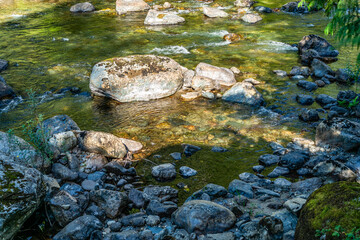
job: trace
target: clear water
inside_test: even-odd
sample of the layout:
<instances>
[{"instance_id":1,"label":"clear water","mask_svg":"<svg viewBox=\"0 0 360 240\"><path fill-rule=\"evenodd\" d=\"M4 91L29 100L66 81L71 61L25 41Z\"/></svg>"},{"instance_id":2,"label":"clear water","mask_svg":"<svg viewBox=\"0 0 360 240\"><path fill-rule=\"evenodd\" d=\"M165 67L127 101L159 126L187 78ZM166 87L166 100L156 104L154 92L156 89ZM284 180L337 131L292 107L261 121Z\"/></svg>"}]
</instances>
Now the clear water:
<instances>
[{"instance_id":1,"label":"clear water","mask_svg":"<svg viewBox=\"0 0 360 240\"><path fill-rule=\"evenodd\" d=\"M135 159L147 158L156 163L172 161L168 154L175 151L181 151L180 143L192 143L203 147L202 151L189 158L177 162L177 167L186 165L198 170L199 174L189 179L178 178L173 182L167 184L173 186L180 181L186 183L192 192L211 182L225 186L241 172L248 171L256 164L259 155L270 152L268 142L277 140L285 144L296 136L313 137L313 128L309 125L298 121L297 114L302 107L295 102L295 95L302 92L289 78L278 78L271 71L275 69L290 71L292 66L299 64L297 52L289 44L297 43L306 34L317 34L322 36L327 20L321 12L307 15L297 15L278 13L263 15L263 21L253 25L247 24L238 20L205 18L199 8L206 3L199 1L179 1L173 4L187 22L178 26L147 27L143 24L145 12L123 16L115 15L115 1L92 1L99 12L87 14L70 14L69 9L74 1L50 1L0 0L0 58L10 60L10 68L1 74L6 80L25 100L13 109L0 115L0 130L5 131L11 128L21 137L21 126L27 120L32 118L26 98L26 89L33 89L40 95L48 91L55 91L68 86L75 86L89 92L89 75L94 64L107 58L126 56L132 54L156 54L169 56L192 70L200 62L226 67L238 67L243 73L237 80L253 77L262 82L258 87L269 105L277 105L286 114L282 116L266 110L254 111L243 106L202 99L189 102L182 102L178 95L155 101L120 104L107 99L66 95L54 100L45 97L36 109L36 113L51 117L58 114L67 114L76 121L81 129L105 131L142 142L145 147L142 153L135 155ZM357 53L355 49L339 46L332 37L325 36L340 52L339 61L331 65L333 69L345 67L356 59ZM230 31L246 36L246 40L231 45L221 38ZM149 170L152 165L149 161L137 162L138 171L145 174L144 181L154 182L149 175ZM326 93L335 96L338 90L344 88L333 84L310 94ZM258 4L272 7L279 7L288 1L260 0ZM214 3L226 7L229 13L236 13L231 1L217 1ZM215 145L229 148L228 153L211 153L210 148ZM151 5L165 2L154 0ZM161 158L154 158L153 154L161 154ZM189 194L181 191L183 199Z\"/></svg>"}]
</instances>

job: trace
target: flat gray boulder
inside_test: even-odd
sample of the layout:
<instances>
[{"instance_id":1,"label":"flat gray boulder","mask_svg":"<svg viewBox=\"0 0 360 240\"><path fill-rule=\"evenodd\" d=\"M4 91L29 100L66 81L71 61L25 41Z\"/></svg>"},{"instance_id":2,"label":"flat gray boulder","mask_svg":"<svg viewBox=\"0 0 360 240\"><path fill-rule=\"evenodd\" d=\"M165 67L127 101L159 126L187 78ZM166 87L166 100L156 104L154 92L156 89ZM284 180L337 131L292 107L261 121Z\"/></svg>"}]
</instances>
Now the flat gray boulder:
<instances>
[{"instance_id":1,"label":"flat gray boulder","mask_svg":"<svg viewBox=\"0 0 360 240\"><path fill-rule=\"evenodd\" d=\"M135 12L144 11L150 9L150 7L145 1L141 0L117 0L116 3L116 11L119 15L124 14L128 12Z\"/></svg>"},{"instance_id":2,"label":"flat gray boulder","mask_svg":"<svg viewBox=\"0 0 360 240\"><path fill-rule=\"evenodd\" d=\"M70 9L71 12L75 13L86 12L90 12L95 11L95 8L91 3L87 2L83 2L85 3L80 3L73 5Z\"/></svg>"},{"instance_id":3,"label":"flat gray boulder","mask_svg":"<svg viewBox=\"0 0 360 240\"><path fill-rule=\"evenodd\" d=\"M192 234L192 232L205 234L206 233L221 233L225 231L233 226L236 220L235 215L228 209L218 204L209 201L199 200L194 200L187 202L181 207L173 213L172 218L174 222L178 227L183 228L188 232Z\"/></svg>"},{"instance_id":4,"label":"flat gray boulder","mask_svg":"<svg viewBox=\"0 0 360 240\"><path fill-rule=\"evenodd\" d=\"M175 61L167 57L163 57L152 55L132 55L132 56L110 59L96 64L93 68L90 78L90 88L93 94L98 96L109 97L120 102L147 101L167 97L174 94L177 90L181 88L183 83L183 78L182 67Z\"/></svg>"},{"instance_id":5,"label":"flat gray boulder","mask_svg":"<svg viewBox=\"0 0 360 240\"><path fill-rule=\"evenodd\" d=\"M264 101L263 97L251 83L243 82L238 82L227 91L226 91L222 97L222 100L229 102L245 104L255 107L259 107L265 105L265 101Z\"/></svg>"},{"instance_id":6,"label":"flat gray boulder","mask_svg":"<svg viewBox=\"0 0 360 240\"><path fill-rule=\"evenodd\" d=\"M229 69L221 67L214 66L206 63L199 63L196 68L195 71L195 76L202 77L204 77L212 80L213 81L215 86L218 85L231 86L235 84L236 82L235 76L233 72Z\"/></svg>"},{"instance_id":7,"label":"flat gray boulder","mask_svg":"<svg viewBox=\"0 0 360 240\"><path fill-rule=\"evenodd\" d=\"M216 8L213 8L205 6L203 8L203 12L205 16L212 18L219 18L217 17L221 18L228 17L228 14L226 12Z\"/></svg>"},{"instance_id":8,"label":"flat gray boulder","mask_svg":"<svg viewBox=\"0 0 360 240\"><path fill-rule=\"evenodd\" d=\"M176 13L172 12L165 11L149 10L144 22L145 25L172 25L179 24L185 22L185 20L184 18L177 15Z\"/></svg>"}]
</instances>

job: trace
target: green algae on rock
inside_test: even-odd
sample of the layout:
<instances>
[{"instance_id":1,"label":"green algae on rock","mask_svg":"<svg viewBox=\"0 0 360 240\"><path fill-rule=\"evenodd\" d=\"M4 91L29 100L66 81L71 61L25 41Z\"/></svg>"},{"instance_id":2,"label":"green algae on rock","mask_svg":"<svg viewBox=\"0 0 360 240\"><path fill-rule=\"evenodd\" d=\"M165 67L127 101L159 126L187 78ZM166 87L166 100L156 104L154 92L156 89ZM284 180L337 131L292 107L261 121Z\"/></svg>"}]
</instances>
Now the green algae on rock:
<instances>
[{"instance_id":1,"label":"green algae on rock","mask_svg":"<svg viewBox=\"0 0 360 240\"><path fill-rule=\"evenodd\" d=\"M338 182L326 185L317 190L310 196L301 212L297 226L295 236L295 240L302 240L306 239L308 240L317 239L315 236L317 230L321 230L325 228L333 229L339 225L348 232L355 227L360 227L360 184L355 182ZM327 239L339 239L328 234Z\"/></svg>"}]
</instances>

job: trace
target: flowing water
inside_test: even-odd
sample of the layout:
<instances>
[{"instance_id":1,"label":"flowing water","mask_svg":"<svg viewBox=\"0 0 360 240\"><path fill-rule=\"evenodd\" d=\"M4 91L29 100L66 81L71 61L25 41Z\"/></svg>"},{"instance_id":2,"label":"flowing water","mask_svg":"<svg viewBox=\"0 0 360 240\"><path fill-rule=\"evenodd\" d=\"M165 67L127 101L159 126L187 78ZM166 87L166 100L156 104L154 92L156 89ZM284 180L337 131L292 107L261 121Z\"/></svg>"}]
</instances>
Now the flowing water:
<instances>
[{"instance_id":1,"label":"flowing water","mask_svg":"<svg viewBox=\"0 0 360 240\"><path fill-rule=\"evenodd\" d=\"M322 34L327 21L322 12L305 15L278 13L263 15L263 21L250 25L238 20L205 18L199 8L209 3L198 1L178 1L173 3L177 12L186 19L186 23L178 26L148 27L143 24L146 13L139 13L122 16L115 15L115 1L91 1L99 11L88 14L71 14L68 9L75 1L0 0L0 59L10 60L10 68L1 74L23 100L19 99L11 109L0 114L0 130L14 129L15 133L21 136L21 126L34 116L27 94L29 89L36 91L38 104L34 113L50 117L59 114L66 114L76 121L81 129L105 131L142 142L145 147L143 152L136 155L136 159L146 158L156 163L173 162L168 154L175 151L181 151L180 143L192 143L203 147L202 151L189 158L177 161L177 167L187 165L199 171L198 175L189 179L178 178L167 185L175 186L177 182L184 182L192 192L211 182L225 186L241 172L248 171L256 164L259 155L270 152L268 143L276 140L284 144L296 137L313 137L313 126L298 121L297 114L303 108L295 102L295 95L304 92L297 88L294 81L277 77L271 72L276 68L290 72L292 66L299 65L297 51L291 44L297 43L306 34ZM85 95L51 94L65 87L78 87L85 92L89 92L89 78L93 64L108 58L126 56L133 54L153 54L169 56L190 69L194 69L199 62L206 62L218 66L239 68L243 73L237 80L253 77L262 82L258 87L269 105L277 105L281 115L266 109L255 111L244 106L225 103L220 100L199 99L191 102L182 102L178 95L155 101L120 104L111 100L100 98L93 99ZM330 65L333 69L342 68L355 61L357 53L354 49L339 46L333 38L325 36L340 52L339 61ZM336 97L338 90L348 88L333 84L309 94L316 96L322 92ZM229 32L241 34L247 38L239 43L230 44L221 38ZM145 172L144 182L155 182L149 177L150 161L142 161L137 165L139 173ZM281 6L288 1L259 0L258 4L273 8ZM236 13L231 1L216 1L209 5L218 4L225 7L229 13ZM211 146L223 146L231 151L224 153L211 153ZM151 5L165 2L154 0ZM183 199L189 194L181 191ZM320 108L315 103L312 108Z\"/></svg>"}]
</instances>

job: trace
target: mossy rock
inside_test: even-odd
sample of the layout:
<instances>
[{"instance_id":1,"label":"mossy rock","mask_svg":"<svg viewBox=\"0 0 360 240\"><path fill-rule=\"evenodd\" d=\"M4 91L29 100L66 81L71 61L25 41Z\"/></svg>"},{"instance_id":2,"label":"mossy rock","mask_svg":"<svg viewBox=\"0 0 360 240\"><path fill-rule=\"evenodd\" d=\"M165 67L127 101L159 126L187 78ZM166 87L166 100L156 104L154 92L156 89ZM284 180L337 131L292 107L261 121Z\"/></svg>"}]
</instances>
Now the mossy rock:
<instances>
[{"instance_id":1,"label":"mossy rock","mask_svg":"<svg viewBox=\"0 0 360 240\"><path fill-rule=\"evenodd\" d=\"M313 192L307 201L301 212L296 229L295 236L295 240L305 240L320 239L316 236L315 238L316 230L321 230L326 228L333 229L339 225L344 228L346 233L350 232L355 227L360 228L360 184L353 182L338 182L326 185ZM327 235L327 240L335 239L339 240L339 237L332 237L330 231Z\"/></svg>"}]
</instances>

